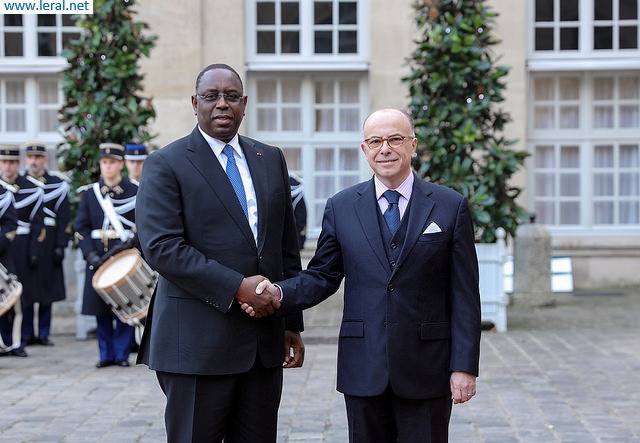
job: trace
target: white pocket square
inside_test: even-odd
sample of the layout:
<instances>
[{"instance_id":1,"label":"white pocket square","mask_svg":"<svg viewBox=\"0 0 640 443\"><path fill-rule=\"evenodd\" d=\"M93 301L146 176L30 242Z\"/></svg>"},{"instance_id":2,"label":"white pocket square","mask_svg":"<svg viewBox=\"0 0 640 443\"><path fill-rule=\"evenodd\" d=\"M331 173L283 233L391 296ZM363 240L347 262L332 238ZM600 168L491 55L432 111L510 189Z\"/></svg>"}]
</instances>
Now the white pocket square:
<instances>
[{"instance_id":1,"label":"white pocket square","mask_svg":"<svg viewBox=\"0 0 640 443\"><path fill-rule=\"evenodd\" d=\"M434 222L431 222L427 228L423 231L423 234L430 234L442 232L441 228Z\"/></svg>"}]
</instances>

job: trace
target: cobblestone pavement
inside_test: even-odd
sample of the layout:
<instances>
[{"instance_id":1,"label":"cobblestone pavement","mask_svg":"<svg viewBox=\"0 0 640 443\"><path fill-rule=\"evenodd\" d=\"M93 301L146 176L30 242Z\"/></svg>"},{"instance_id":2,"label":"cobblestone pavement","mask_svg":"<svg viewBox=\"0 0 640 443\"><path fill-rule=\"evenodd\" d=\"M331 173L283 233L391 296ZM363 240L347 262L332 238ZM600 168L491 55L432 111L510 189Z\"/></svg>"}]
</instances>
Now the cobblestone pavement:
<instances>
[{"instance_id":1,"label":"cobblestone pavement","mask_svg":"<svg viewBox=\"0 0 640 443\"><path fill-rule=\"evenodd\" d=\"M453 407L450 441L499 443L514 442L640 442L640 289L594 294L558 294L556 307L533 309L509 308L507 333L483 331L481 352L481 375L478 381L478 395L467 404ZM29 358L0 357L0 442L160 442L165 440L163 417L164 399L153 373L144 366L95 368L98 353L95 338L76 340L74 316L56 316L54 307L53 334L54 347L29 346ZM347 442L346 419L342 395L335 391L336 336L341 312L341 302L338 295L306 313L306 360L303 368L286 370L279 424L278 442Z\"/></svg>"}]
</instances>

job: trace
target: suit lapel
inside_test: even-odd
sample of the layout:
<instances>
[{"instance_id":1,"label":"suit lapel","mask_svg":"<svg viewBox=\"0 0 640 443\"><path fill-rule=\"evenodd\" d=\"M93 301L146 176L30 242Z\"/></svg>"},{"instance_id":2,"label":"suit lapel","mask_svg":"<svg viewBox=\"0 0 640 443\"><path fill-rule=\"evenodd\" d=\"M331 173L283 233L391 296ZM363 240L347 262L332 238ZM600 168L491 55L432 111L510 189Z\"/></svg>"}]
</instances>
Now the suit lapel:
<instances>
[{"instance_id":1,"label":"suit lapel","mask_svg":"<svg viewBox=\"0 0 640 443\"><path fill-rule=\"evenodd\" d=\"M223 205L228 213L251 244L255 244L254 238L246 218L231 184L225 172L206 141L202 136L197 127L190 134L186 150L186 158L201 175L211 188Z\"/></svg>"},{"instance_id":2,"label":"suit lapel","mask_svg":"<svg viewBox=\"0 0 640 443\"><path fill-rule=\"evenodd\" d=\"M415 175L410 204L409 216L405 238L402 249L399 256L397 264L393 272L396 272L402 265L417 242L418 238L426 227L427 220L436 203L428 196L432 193L428 189L428 183Z\"/></svg>"},{"instance_id":3,"label":"suit lapel","mask_svg":"<svg viewBox=\"0 0 640 443\"><path fill-rule=\"evenodd\" d=\"M378 218L379 207L375 195L375 186L372 178L365 186L363 191L358 191L358 196L354 202L355 210L364 234L367 239L370 246L383 268L388 271L389 267L385 250L386 250L381 233Z\"/></svg>"}]
</instances>

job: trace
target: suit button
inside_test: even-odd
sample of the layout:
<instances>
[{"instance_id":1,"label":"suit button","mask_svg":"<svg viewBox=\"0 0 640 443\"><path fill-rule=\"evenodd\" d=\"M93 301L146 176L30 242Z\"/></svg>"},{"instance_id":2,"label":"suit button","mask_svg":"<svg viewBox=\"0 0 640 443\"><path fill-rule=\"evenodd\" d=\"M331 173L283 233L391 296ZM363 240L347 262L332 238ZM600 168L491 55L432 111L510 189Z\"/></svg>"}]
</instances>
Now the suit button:
<instances>
[{"instance_id":1,"label":"suit button","mask_svg":"<svg viewBox=\"0 0 640 443\"><path fill-rule=\"evenodd\" d=\"M396 263L395 261L391 261L390 263L391 267L395 267Z\"/></svg>"},{"instance_id":2,"label":"suit button","mask_svg":"<svg viewBox=\"0 0 640 443\"><path fill-rule=\"evenodd\" d=\"M397 244L393 243L389 246L391 246L391 249L395 249L399 246Z\"/></svg>"},{"instance_id":3,"label":"suit button","mask_svg":"<svg viewBox=\"0 0 640 443\"><path fill-rule=\"evenodd\" d=\"M395 288L391 285L389 285L388 288L388 292L394 292L395 290Z\"/></svg>"}]
</instances>

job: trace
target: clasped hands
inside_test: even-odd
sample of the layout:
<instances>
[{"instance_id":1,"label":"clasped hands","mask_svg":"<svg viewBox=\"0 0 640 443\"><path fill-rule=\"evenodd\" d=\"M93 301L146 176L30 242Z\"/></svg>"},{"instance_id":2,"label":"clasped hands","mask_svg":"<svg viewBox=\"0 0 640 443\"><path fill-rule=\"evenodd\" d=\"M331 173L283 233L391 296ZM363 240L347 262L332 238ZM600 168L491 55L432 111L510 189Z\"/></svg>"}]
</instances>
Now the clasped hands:
<instances>
[{"instance_id":1,"label":"clasped hands","mask_svg":"<svg viewBox=\"0 0 640 443\"><path fill-rule=\"evenodd\" d=\"M259 275L243 278L235 297L240 304L242 309L250 316L258 318L274 314L280 307L280 302L281 296L280 289L269 281L266 277Z\"/></svg>"}]
</instances>

